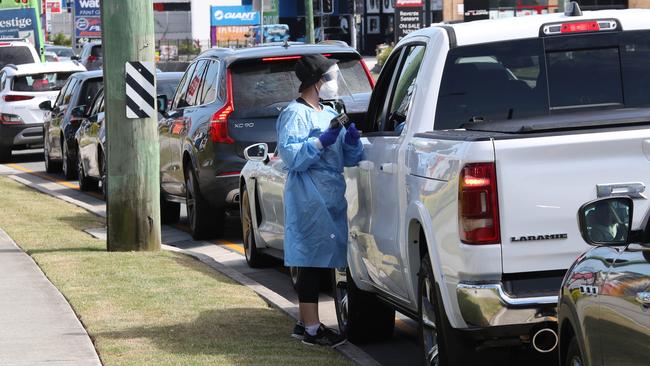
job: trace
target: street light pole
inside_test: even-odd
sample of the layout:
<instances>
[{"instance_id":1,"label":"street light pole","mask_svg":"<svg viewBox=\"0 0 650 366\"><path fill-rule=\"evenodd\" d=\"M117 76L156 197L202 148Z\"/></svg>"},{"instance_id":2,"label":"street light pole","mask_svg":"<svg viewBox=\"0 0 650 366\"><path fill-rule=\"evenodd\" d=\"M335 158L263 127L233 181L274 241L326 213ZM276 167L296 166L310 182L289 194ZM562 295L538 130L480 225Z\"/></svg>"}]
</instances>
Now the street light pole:
<instances>
[{"instance_id":1,"label":"street light pole","mask_svg":"<svg viewBox=\"0 0 650 366\"><path fill-rule=\"evenodd\" d=\"M153 63L155 48L153 5L152 0L112 0L101 2L105 94L107 161L107 213L108 235L107 246L109 251L151 251L160 249L161 236L160 219L159 162L159 147L156 115L143 118L127 119L126 62ZM152 78L155 91L155 75L143 74ZM152 98L142 95L144 101Z\"/></svg>"},{"instance_id":2,"label":"street light pole","mask_svg":"<svg viewBox=\"0 0 650 366\"><path fill-rule=\"evenodd\" d=\"M307 43L311 44L315 43L314 40L314 27L313 4L313 0L305 0L305 15L306 33L306 37Z\"/></svg>"}]
</instances>

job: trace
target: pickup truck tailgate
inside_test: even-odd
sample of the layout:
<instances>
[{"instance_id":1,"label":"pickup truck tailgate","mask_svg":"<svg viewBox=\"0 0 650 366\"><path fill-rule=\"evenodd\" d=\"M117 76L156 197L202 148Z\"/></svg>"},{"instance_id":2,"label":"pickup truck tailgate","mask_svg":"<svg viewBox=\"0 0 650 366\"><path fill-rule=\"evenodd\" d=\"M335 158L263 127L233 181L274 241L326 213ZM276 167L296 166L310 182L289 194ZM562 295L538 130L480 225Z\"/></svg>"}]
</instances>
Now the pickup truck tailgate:
<instances>
[{"instance_id":1,"label":"pickup truck tailgate","mask_svg":"<svg viewBox=\"0 0 650 366\"><path fill-rule=\"evenodd\" d=\"M581 205L597 198L597 185L620 183L650 183L650 129L633 129L635 130L584 133L586 132L552 136L494 140L501 230L503 273L512 273L567 269L579 254L589 248L580 235L577 219L577 211ZM647 199L637 198L635 204L633 228L638 228L649 206Z\"/></svg>"}]
</instances>

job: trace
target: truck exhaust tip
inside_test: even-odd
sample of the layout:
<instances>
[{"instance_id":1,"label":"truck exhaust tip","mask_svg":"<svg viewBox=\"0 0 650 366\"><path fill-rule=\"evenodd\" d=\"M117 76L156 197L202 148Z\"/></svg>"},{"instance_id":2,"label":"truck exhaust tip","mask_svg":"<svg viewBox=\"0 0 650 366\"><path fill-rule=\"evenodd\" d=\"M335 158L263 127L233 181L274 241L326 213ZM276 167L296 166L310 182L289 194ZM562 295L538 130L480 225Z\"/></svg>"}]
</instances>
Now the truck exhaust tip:
<instances>
[{"instance_id":1,"label":"truck exhaust tip","mask_svg":"<svg viewBox=\"0 0 650 366\"><path fill-rule=\"evenodd\" d=\"M532 342L533 348L537 351L541 353L547 353L551 352L557 348L558 342L558 335L553 329L549 328L542 328L534 333L532 337Z\"/></svg>"}]
</instances>

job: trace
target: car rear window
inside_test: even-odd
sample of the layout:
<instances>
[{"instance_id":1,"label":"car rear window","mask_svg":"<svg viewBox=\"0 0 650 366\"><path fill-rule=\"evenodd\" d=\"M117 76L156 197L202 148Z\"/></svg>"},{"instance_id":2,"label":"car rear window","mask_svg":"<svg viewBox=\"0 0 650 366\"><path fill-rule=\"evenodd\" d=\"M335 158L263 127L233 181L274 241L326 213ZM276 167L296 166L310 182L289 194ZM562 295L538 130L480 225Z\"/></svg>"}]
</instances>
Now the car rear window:
<instances>
[{"instance_id":1,"label":"car rear window","mask_svg":"<svg viewBox=\"0 0 650 366\"><path fill-rule=\"evenodd\" d=\"M103 85L103 78L94 78L96 79L91 79L84 82L77 102L77 106L85 105L89 106L95 98L100 90L102 89Z\"/></svg>"},{"instance_id":2,"label":"car rear window","mask_svg":"<svg viewBox=\"0 0 650 366\"><path fill-rule=\"evenodd\" d=\"M60 90L64 85L72 73L73 72L61 72L57 73L43 73L19 76L15 77L13 81L12 90L24 92L43 92Z\"/></svg>"},{"instance_id":3,"label":"car rear window","mask_svg":"<svg viewBox=\"0 0 650 366\"><path fill-rule=\"evenodd\" d=\"M650 31L629 31L625 32L566 36L511 41L459 47L450 51L447 58L437 105L435 130L462 128L465 123L526 118L562 112L594 109L650 106L650 95L647 90L650 80Z\"/></svg>"},{"instance_id":4,"label":"car rear window","mask_svg":"<svg viewBox=\"0 0 650 366\"><path fill-rule=\"evenodd\" d=\"M93 46L91 50L91 56L100 57L102 57L102 46L100 45L95 45L97 46Z\"/></svg>"},{"instance_id":5,"label":"car rear window","mask_svg":"<svg viewBox=\"0 0 650 366\"><path fill-rule=\"evenodd\" d=\"M29 48L24 46L9 46L5 47L0 47L0 69L8 64L15 64L15 65L38 62L36 61Z\"/></svg>"},{"instance_id":6,"label":"car rear window","mask_svg":"<svg viewBox=\"0 0 650 366\"><path fill-rule=\"evenodd\" d=\"M279 60L263 61L259 60L236 63L230 67L233 85L233 96L235 113L249 117L256 117L277 116L282 108L299 96L298 90L300 82L295 75L294 70L296 60L290 59L288 60ZM335 58L339 60L339 68L344 80L342 81L351 94L368 93L373 90L363 67L357 55L334 55L330 58Z\"/></svg>"},{"instance_id":7,"label":"car rear window","mask_svg":"<svg viewBox=\"0 0 650 366\"><path fill-rule=\"evenodd\" d=\"M45 50L53 52L58 56L65 57L70 57L74 56L74 53L72 49L66 48L48 48Z\"/></svg>"}]
</instances>

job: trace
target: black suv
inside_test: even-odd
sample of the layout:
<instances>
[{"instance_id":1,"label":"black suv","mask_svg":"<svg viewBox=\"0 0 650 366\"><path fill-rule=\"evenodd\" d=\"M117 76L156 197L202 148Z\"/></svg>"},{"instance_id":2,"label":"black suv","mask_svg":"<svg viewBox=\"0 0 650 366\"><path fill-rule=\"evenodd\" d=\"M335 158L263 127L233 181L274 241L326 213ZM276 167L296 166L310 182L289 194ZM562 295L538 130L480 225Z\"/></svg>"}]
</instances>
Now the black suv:
<instances>
[{"instance_id":1,"label":"black suv","mask_svg":"<svg viewBox=\"0 0 650 366\"><path fill-rule=\"evenodd\" d=\"M196 239L214 236L220 228L226 213L238 214L240 172L245 163L243 149L254 143L267 142L273 150L276 139L276 120L281 110L298 95L299 82L293 71L296 61L303 55L319 53L339 61L339 67L350 92L363 96L355 104L346 105L348 114L355 118L363 118L374 81L359 54L352 48L341 45L272 45L237 50L227 49L214 49L204 52L189 66L176 91L169 110L164 110L166 117L159 123L161 174L161 215L164 223L178 221L180 203L186 203L191 232ZM165 100L159 100L159 105L166 106Z\"/></svg>"},{"instance_id":2,"label":"black suv","mask_svg":"<svg viewBox=\"0 0 650 366\"><path fill-rule=\"evenodd\" d=\"M75 179L77 172L77 149L75 134L80 124L87 115L90 109L91 103L103 85L102 70L76 73L70 77L59 93L54 105L41 105L43 109L51 112L46 115L44 122L44 157L46 170L49 174L57 172L62 168L66 179Z\"/></svg>"}]
</instances>

